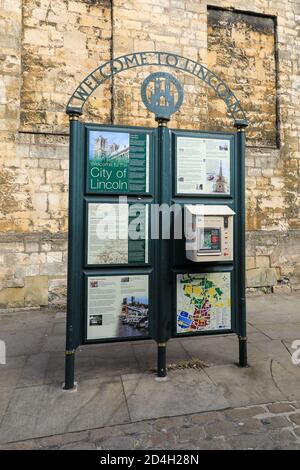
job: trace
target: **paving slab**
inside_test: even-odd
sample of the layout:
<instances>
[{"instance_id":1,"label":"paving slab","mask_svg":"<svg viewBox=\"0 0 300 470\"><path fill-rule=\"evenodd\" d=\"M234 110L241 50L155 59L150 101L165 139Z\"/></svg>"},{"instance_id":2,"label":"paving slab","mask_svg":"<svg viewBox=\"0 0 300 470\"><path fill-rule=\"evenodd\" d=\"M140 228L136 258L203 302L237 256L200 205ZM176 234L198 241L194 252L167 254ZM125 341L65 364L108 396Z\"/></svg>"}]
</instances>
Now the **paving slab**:
<instances>
[{"instance_id":1,"label":"paving slab","mask_svg":"<svg viewBox=\"0 0 300 470\"><path fill-rule=\"evenodd\" d=\"M5 341L6 345L6 352L8 357L18 356L23 355L29 355L37 353L41 350L43 343L45 339L46 328L42 327L36 328L33 321L31 329L27 328L24 330L18 329L14 331L7 331L1 332L1 340Z\"/></svg>"},{"instance_id":2,"label":"paving slab","mask_svg":"<svg viewBox=\"0 0 300 470\"><path fill-rule=\"evenodd\" d=\"M190 357L199 359L211 365L232 364L238 361L238 340L236 336L236 341L233 341L227 337L222 336L218 336L206 338L186 338L181 340L183 348L187 351Z\"/></svg>"},{"instance_id":3,"label":"paving slab","mask_svg":"<svg viewBox=\"0 0 300 470\"><path fill-rule=\"evenodd\" d=\"M232 365L219 366L207 368L206 372L211 379L222 393L229 403L231 407L236 407L275 401L285 400L286 396L279 390L273 380L271 373L271 358L266 361L257 362L250 367L242 368Z\"/></svg>"},{"instance_id":4,"label":"paving slab","mask_svg":"<svg viewBox=\"0 0 300 470\"><path fill-rule=\"evenodd\" d=\"M272 322L256 323L256 327L258 330L272 339L290 338L294 339L295 337L300 338L300 323L299 319L298 322L284 321L281 319L274 318L274 321Z\"/></svg>"},{"instance_id":5,"label":"paving slab","mask_svg":"<svg viewBox=\"0 0 300 470\"><path fill-rule=\"evenodd\" d=\"M53 325L53 322L55 318L56 313L48 310L42 311L37 310L33 311L23 311L6 314L0 313L0 331L3 332L7 331L11 331L15 332L19 330L23 331L27 329L33 329L33 323L35 328L46 328Z\"/></svg>"},{"instance_id":6,"label":"paving slab","mask_svg":"<svg viewBox=\"0 0 300 470\"><path fill-rule=\"evenodd\" d=\"M118 377L122 373L140 372L131 343L117 343L115 344L102 344L90 346L81 346L77 349L75 357L75 376L77 381L94 378L113 377ZM45 379L45 383L50 383L64 379L65 356L64 352L51 352Z\"/></svg>"},{"instance_id":7,"label":"paving slab","mask_svg":"<svg viewBox=\"0 0 300 470\"><path fill-rule=\"evenodd\" d=\"M11 398L11 389L7 389L7 388L5 389L0 389L0 430L1 428L1 422L4 415L8 406L9 402Z\"/></svg>"},{"instance_id":8,"label":"paving slab","mask_svg":"<svg viewBox=\"0 0 300 470\"><path fill-rule=\"evenodd\" d=\"M192 358L197 358L203 361L209 365L218 365L220 366L228 364L237 364L239 360L239 346L238 339L235 334L233 339L232 336L221 336L217 336L202 338L190 338L182 339L182 345L184 348ZM268 359L268 355L263 351L257 348L255 342L248 342L248 364Z\"/></svg>"},{"instance_id":9,"label":"paving slab","mask_svg":"<svg viewBox=\"0 0 300 470\"><path fill-rule=\"evenodd\" d=\"M291 356L293 350L291 347L293 339L280 340L275 340L264 342L255 342L254 344L257 349L259 349L261 354L265 356L265 360L269 358L281 365L286 371L288 371L293 375L299 376L300 381L300 369L299 365L293 364Z\"/></svg>"},{"instance_id":10,"label":"paving slab","mask_svg":"<svg viewBox=\"0 0 300 470\"><path fill-rule=\"evenodd\" d=\"M55 320L55 322L53 325L52 332L51 330L51 335L55 335L59 336L60 335L64 337L65 339L66 333L66 326L65 321L59 321Z\"/></svg>"},{"instance_id":11,"label":"paving slab","mask_svg":"<svg viewBox=\"0 0 300 470\"><path fill-rule=\"evenodd\" d=\"M283 339L281 340L282 344L286 347L287 351L290 353L291 357L295 351L298 350L299 350L300 342L300 337L292 339L291 338L287 339ZM297 341L299 342L295 349L292 347L293 343L293 341ZM297 351L297 357L299 360L300 356L300 355ZM300 363L299 366L300 368Z\"/></svg>"},{"instance_id":12,"label":"paving slab","mask_svg":"<svg viewBox=\"0 0 300 470\"><path fill-rule=\"evenodd\" d=\"M248 342L250 343L258 341L264 341L272 339L265 333L259 330L259 325L257 328L256 326L251 324L252 323L248 323L247 328L247 334Z\"/></svg>"},{"instance_id":13,"label":"paving slab","mask_svg":"<svg viewBox=\"0 0 300 470\"><path fill-rule=\"evenodd\" d=\"M129 417L121 381L117 380L109 382L98 379L81 381L76 392L66 392L61 389L61 384L56 384L19 388L15 390L1 424L0 439L1 443L34 438L55 434L82 430L105 426L109 424L117 424L129 422Z\"/></svg>"},{"instance_id":14,"label":"paving slab","mask_svg":"<svg viewBox=\"0 0 300 470\"><path fill-rule=\"evenodd\" d=\"M229 403L222 393L211 382L203 370L186 369L169 372L167 381L156 381L154 374L136 374L122 375L123 385L131 420L134 421L165 416L171 416L204 411L222 409L228 407Z\"/></svg>"},{"instance_id":15,"label":"paving slab","mask_svg":"<svg viewBox=\"0 0 300 470\"><path fill-rule=\"evenodd\" d=\"M20 356L16 357L7 357L6 365L0 365L0 390L5 389L13 389L17 384L22 374L23 368L26 361L26 356Z\"/></svg>"},{"instance_id":16,"label":"paving slab","mask_svg":"<svg viewBox=\"0 0 300 470\"><path fill-rule=\"evenodd\" d=\"M61 335L56 335L48 334L45 338L41 350L44 352L59 351L64 352L66 348L66 341L65 336Z\"/></svg>"},{"instance_id":17,"label":"paving slab","mask_svg":"<svg viewBox=\"0 0 300 470\"><path fill-rule=\"evenodd\" d=\"M7 365L0 365L0 430L1 442L8 442L90 429L130 422L135 426L135 422L147 419L190 414L212 410L290 400L300 400L300 367L291 363L291 346L293 339L300 339L300 327L299 314L295 307L300 302L300 293L282 296L266 295L248 299L248 356L251 367L243 369L236 366L238 358L238 340L236 334L172 339L167 344L167 364L197 358L213 365L202 370L186 369L169 372L167 381L158 382L151 371L156 367L157 345L153 340L121 343L81 346L77 349L75 375L79 385L77 393L62 392L61 385L64 379L65 312L42 311L22 312L0 316L1 339L7 342ZM148 445L162 437L149 436ZM204 441L200 444L212 448L214 444ZM258 447L257 443L249 441L248 445ZM232 447L243 445L232 441Z\"/></svg>"},{"instance_id":18,"label":"paving slab","mask_svg":"<svg viewBox=\"0 0 300 470\"><path fill-rule=\"evenodd\" d=\"M250 298L247 299L247 306L248 318L252 324L257 325L268 322L273 323L275 319L280 322L295 323L299 325L299 309L294 307L300 304L300 292L294 292L291 294L283 294L261 295Z\"/></svg>"},{"instance_id":19,"label":"paving slab","mask_svg":"<svg viewBox=\"0 0 300 470\"><path fill-rule=\"evenodd\" d=\"M45 379L49 361L50 355L48 352L43 352L28 356L23 368L22 373L17 384L18 387L23 387L36 385L40 385L44 384Z\"/></svg>"},{"instance_id":20,"label":"paving slab","mask_svg":"<svg viewBox=\"0 0 300 470\"><path fill-rule=\"evenodd\" d=\"M276 384L279 390L281 390L288 400L295 400L299 399L300 395L300 368L289 361L284 363L276 360L272 360L272 364L271 371L273 380Z\"/></svg>"}]
</instances>

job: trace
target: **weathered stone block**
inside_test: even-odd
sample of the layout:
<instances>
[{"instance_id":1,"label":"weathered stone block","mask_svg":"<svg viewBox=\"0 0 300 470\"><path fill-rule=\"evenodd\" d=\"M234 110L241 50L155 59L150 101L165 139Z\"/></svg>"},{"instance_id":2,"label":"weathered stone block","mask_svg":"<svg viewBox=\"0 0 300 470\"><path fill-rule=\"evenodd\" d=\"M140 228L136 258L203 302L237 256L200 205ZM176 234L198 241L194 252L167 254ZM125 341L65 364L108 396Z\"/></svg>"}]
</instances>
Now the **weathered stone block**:
<instances>
[{"instance_id":1,"label":"weathered stone block","mask_svg":"<svg viewBox=\"0 0 300 470\"><path fill-rule=\"evenodd\" d=\"M47 263L60 263L62 260L62 254L61 252L57 252L49 251L51 252L47 252Z\"/></svg>"},{"instance_id":2,"label":"weathered stone block","mask_svg":"<svg viewBox=\"0 0 300 470\"><path fill-rule=\"evenodd\" d=\"M31 276L25 278L25 287L24 291L25 301L25 306L29 306L34 307L39 306L48 305L48 276L39 275L41 276Z\"/></svg>"},{"instance_id":3,"label":"weathered stone block","mask_svg":"<svg viewBox=\"0 0 300 470\"><path fill-rule=\"evenodd\" d=\"M270 260L268 256L257 256L256 259L256 268L266 268L270 267Z\"/></svg>"},{"instance_id":4,"label":"weathered stone block","mask_svg":"<svg viewBox=\"0 0 300 470\"><path fill-rule=\"evenodd\" d=\"M254 268L256 269L251 269L247 271L246 275L246 279L247 287L260 287L273 286L277 284L277 278L276 269L274 268Z\"/></svg>"},{"instance_id":5,"label":"weathered stone block","mask_svg":"<svg viewBox=\"0 0 300 470\"><path fill-rule=\"evenodd\" d=\"M37 29L38 28L30 29L29 28L25 30L24 37L24 42L26 43L35 44L33 45L47 46L48 44L48 32L47 30Z\"/></svg>"},{"instance_id":6,"label":"weathered stone block","mask_svg":"<svg viewBox=\"0 0 300 470\"><path fill-rule=\"evenodd\" d=\"M291 286L287 284L281 284L277 285L274 285L273 288L273 293L279 294L283 294L290 293L291 291Z\"/></svg>"},{"instance_id":7,"label":"weathered stone block","mask_svg":"<svg viewBox=\"0 0 300 470\"><path fill-rule=\"evenodd\" d=\"M38 252L39 250L39 244L37 242L27 241L25 243L25 252L27 253Z\"/></svg>"},{"instance_id":8,"label":"weathered stone block","mask_svg":"<svg viewBox=\"0 0 300 470\"><path fill-rule=\"evenodd\" d=\"M255 264L255 257L247 256L246 259L246 267L247 271L249 269L254 269L256 267Z\"/></svg>"},{"instance_id":9,"label":"weathered stone block","mask_svg":"<svg viewBox=\"0 0 300 470\"><path fill-rule=\"evenodd\" d=\"M25 289L22 287L13 287L9 288L1 289L0 294L0 308L17 308L24 307L24 301Z\"/></svg>"},{"instance_id":10,"label":"weathered stone block","mask_svg":"<svg viewBox=\"0 0 300 470\"><path fill-rule=\"evenodd\" d=\"M270 412L275 414L280 413L287 413L293 411L294 411L294 409L292 405L288 403L272 403L274 404L268 405L268 408Z\"/></svg>"}]
</instances>

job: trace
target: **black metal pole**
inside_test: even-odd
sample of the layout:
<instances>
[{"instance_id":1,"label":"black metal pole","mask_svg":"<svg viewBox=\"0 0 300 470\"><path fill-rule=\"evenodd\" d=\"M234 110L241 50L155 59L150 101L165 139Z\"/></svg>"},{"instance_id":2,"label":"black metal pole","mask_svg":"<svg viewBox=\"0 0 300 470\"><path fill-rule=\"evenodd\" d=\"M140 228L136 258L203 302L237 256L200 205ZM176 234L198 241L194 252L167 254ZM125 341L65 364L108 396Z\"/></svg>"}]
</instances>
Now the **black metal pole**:
<instances>
[{"instance_id":1,"label":"black metal pole","mask_svg":"<svg viewBox=\"0 0 300 470\"><path fill-rule=\"evenodd\" d=\"M166 351L167 332L166 334L169 309L169 304L167 298L166 291L169 285L169 258L170 240L164 238L161 223L159 227L159 238L157 246L157 279L158 291L156 307L157 313L157 329L156 338L158 347L157 354L157 376L161 378L167 376ZM155 117L158 123L158 170L159 178L158 199L159 205L169 203L168 187L170 178L169 145L169 131L167 127L168 119L159 118Z\"/></svg>"},{"instance_id":2,"label":"black metal pole","mask_svg":"<svg viewBox=\"0 0 300 470\"><path fill-rule=\"evenodd\" d=\"M73 390L75 387L74 379L75 365L75 350L68 351L67 349L65 359L65 378L64 389L67 390Z\"/></svg>"},{"instance_id":3,"label":"black metal pole","mask_svg":"<svg viewBox=\"0 0 300 470\"><path fill-rule=\"evenodd\" d=\"M166 343L158 343L157 368L157 376L161 378L162 377L166 377L167 373L166 360Z\"/></svg>"},{"instance_id":4,"label":"black metal pole","mask_svg":"<svg viewBox=\"0 0 300 470\"><path fill-rule=\"evenodd\" d=\"M66 340L65 365L65 377L64 390L71 390L75 389L74 377L75 361L75 352L76 346L74 336L74 317L76 310L76 302L77 304L76 292L74 292L74 272L76 271L74 268L74 261L76 257L76 230L74 230L74 223L75 217L74 212L76 209L74 206L74 192L76 192L76 187L75 183L78 172L76 158L76 149L78 133L78 121L79 115L71 112L69 116L70 122L70 135L69 168L69 220L68 243L68 276L67 299L67 317Z\"/></svg>"},{"instance_id":5,"label":"black metal pole","mask_svg":"<svg viewBox=\"0 0 300 470\"><path fill-rule=\"evenodd\" d=\"M239 295L237 300L238 308L239 350L239 367L247 367L247 329L246 306L246 291L245 268L245 224L246 220L245 209L245 129L248 125L247 121L240 120L235 122L235 126L237 129L237 146L238 168L238 174L239 190L237 208L238 206L238 228L237 232L239 235L238 248L239 246L238 261L238 269Z\"/></svg>"}]
</instances>

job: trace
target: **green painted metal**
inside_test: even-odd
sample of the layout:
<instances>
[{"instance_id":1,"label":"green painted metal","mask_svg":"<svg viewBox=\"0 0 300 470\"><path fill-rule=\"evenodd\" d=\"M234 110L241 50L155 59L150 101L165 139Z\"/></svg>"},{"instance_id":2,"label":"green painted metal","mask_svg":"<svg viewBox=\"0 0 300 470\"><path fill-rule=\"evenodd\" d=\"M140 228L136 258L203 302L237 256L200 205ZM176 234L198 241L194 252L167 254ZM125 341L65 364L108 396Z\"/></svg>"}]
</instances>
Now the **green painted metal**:
<instances>
[{"instance_id":1,"label":"green painted metal","mask_svg":"<svg viewBox=\"0 0 300 470\"><path fill-rule=\"evenodd\" d=\"M70 119L70 126L69 172L69 221L68 244L68 276L67 299L67 319L66 348L65 383L64 387L68 390L74 388L74 378L75 350L81 342L82 328L81 322L83 302L82 293L82 281L81 277L82 261L81 257L83 240L83 233L81 229L83 222L83 194L84 190L82 166L82 160L81 156L84 142L83 127L76 119Z\"/></svg>"},{"instance_id":2,"label":"green painted metal","mask_svg":"<svg viewBox=\"0 0 300 470\"><path fill-rule=\"evenodd\" d=\"M207 133L191 131L169 130L162 121L156 129L145 128L153 137L153 147L150 193L128 196L128 202L139 202L150 206L154 203L170 206L174 203L181 204L183 209L184 204L226 204L236 212L234 220L234 262L194 263L186 259L184 240L166 239L149 240L149 263L133 265L88 265L86 256L87 244L87 204L93 202L117 202L118 195L89 194L86 180L87 136L90 129L136 130L131 126L100 126L85 124L72 120L70 124L71 143L70 148L70 190L68 292L67 352L82 344L113 342L153 338L160 344L175 336L187 336L235 333L239 336L240 346L240 365L245 366L247 362L246 347L245 270L245 242L244 231L245 227L244 176L244 132L230 133ZM116 275L133 274L149 274L149 293L150 307L149 336L134 338L108 338L88 341L86 334L87 302L87 280L89 276L108 275ZM231 272L232 326L230 330L196 332L176 334L176 274L186 272L194 273L217 272ZM176 193L176 138L180 136L185 136L226 139L230 140L231 154L231 190L229 194L214 195L210 194L198 196ZM66 354L66 388L71 388L74 380L74 356ZM166 345L163 351L158 349L158 357L160 374L165 375ZM171 224L171 233L175 227ZM152 223L158 222L153 218Z\"/></svg>"},{"instance_id":3,"label":"green painted metal","mask_svg":"<svg viewBox=\"0 0 300 470\"><path fill-rule=\"evenodd\" d=\"M184 94L183 89L179 81L173 76L164 72L157 72L149 75L142 84L141 89L141 95L143 102L147 109L155 114L155 121L169 121L171 115L175 113L182 105ZM176 102L174 95L171 91L171 84L176 88L178 97L177 95ZM148 98L147 92L149 85L153 85L154 90L150 91L150 95Z\"/></svg>"},{"instance_id":4,"label":"green painted metal","mask_svg":"<svg viewBox=\"0 0 300 470\"><path fill-rule=\"evenodd\" d=\"M245 255L245 225L246 221L245 206L245 129L247 126L247 122L240 121L236 126L238 130L237 135L237 153L239 161L238 168L237 180L239 183L237 202L238 202L238 219L237 217L238 226L236 231L237 235L237 245L236 249L237 253L237 263L238 281L237 285L238 299L238 323L239 345L239 365L243 367L247 366L247 329L246 308L246 304Z\"/></svg>"},{"instance_id":5,"label":"green painted metal","mask_svg":"<svg viewBox=\"0 0 300 470\"><path fill-rule=\"evenodd\" d=\"M226 105L228 113L235 122L246 119L245 113L237 97L223 80L215 73L196 61L174 53L158 51L145 51L120 56L100 65L85 77L75 90L70 99L67 106L67 113L81 115L84 104L94 91L106 81L117 74L136 67L152 66L165 67L178 70L193 75L215 91L218 97L223 100Z\"/></svg>"},{"instance_id":6,"label":"green painted metal","mask_svg":"<svg viewBox=\"0 0 300 470\"><path fill-rule=\"evenodd\" d=\"M67 111L70 116L70 159L69 206L68 296L66 348L65 390L74 388L75 349L82 344L114 342L154 338L158 345L158 375L163 378L166 374L166 346L169 339L176 336L186 336L235 333L239 336L239 366L247 366L246 310L245 293L245 129L247 122L238 100L235 111L231 110L237 132L199 132L168 129L166 125L167 118L158 118L158 128L148 128L128 126L105 126L79 122L78 117L82 112L81 108L94 89L111 76L125 69L114 71L113 67L118 60L127 62L128 68L144 65L151 65L145 60L139 63L148 53L137 53L135 62L133 55L127 55L109 62L99 68L103 71L106 65L112 70L102 81L95 80L95 70L82 82L87 88L88 78L94 76L94 88L90 85L89 93L83 93L80 97L81 107L74 107L71 102L75 94L71 97ZM138 263L131 265L87 265L87 204L95 202L118 202L118 193L97 193L89 191L87 177L88 135L91 130L134 132L148 132L151 137L150 166L150 184L148 192L134 193L128 194L128 203L138 202L152 207L153 203L170 206L174 203L180 204L183 208L184 204L225 204L235 211L234 224L234 262L194 263L185 258L185 240L163 239L161 225L159 239L149 239L149 263ZM87 340L87 283L90 276L130 275L139 274L149 276L149 336L105 338L93 340ZM229 272L231 279L232 318L230 330L206 331L185 334L176 332L176 275L185 272L195 273L218 272ZM230 173L231 189L229 194L206 194L196 195L176 193L176 140L177 136L187 136L226 139L230 140ZM155 53L161 63L164 56L167 62L160 65L176 68L195 75L209 84L207 76L216 77L213 73L193 61L174 54L162 53ZM154 229L158 221L150 217ZM174 229L174 220L171 225L171 234ZM227 100L228 110L230 111L230 104ZM183 67L183 60L187 62Z\"/></svg>"}]
</instances>

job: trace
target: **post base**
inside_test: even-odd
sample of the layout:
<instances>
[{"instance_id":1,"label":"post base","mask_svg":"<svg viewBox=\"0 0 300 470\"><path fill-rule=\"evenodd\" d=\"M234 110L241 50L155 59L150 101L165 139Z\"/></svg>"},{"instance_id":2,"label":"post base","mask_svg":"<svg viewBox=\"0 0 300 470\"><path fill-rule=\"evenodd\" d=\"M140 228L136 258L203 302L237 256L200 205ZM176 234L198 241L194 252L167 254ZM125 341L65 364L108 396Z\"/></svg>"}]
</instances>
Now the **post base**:
<instances>
[{"instance_id":1,"label":"post base","mask_svg":"<svg viewBox=\"0 0 300 470\"><path fill-rule=\"evenodd\" d=\"M75 349L73 350L67 350L65 354L65 377L64 390L73 390L75 387L74 377L75 363Z\"/></svg>"},{"instance_id":2,"label":"post base","mask_svg":"<svg viewBox=\"0 0 300 470\"><path fill-rule=\"evenodd\" d=\"M243 337L239 336L239 366L242 367L246 367L248 366L247 359L247 337Z\"/></svg>"},{"instance_id":3,"label":"post base","mask_svg":"<svg viewBox=\"0 0 300 470\"><path fill-rule=\"evenodd\" d=\"M158 343L157 362L157 377L162 378L166 377L167 373L166 360L166 343Z\"/></svg>"},{"instance_id":4,"label":"post base","mask_svg":"<svg viewBox=\"0 0 300 470\"><path fill-rule=\"evenodd\" d=\"M78 383L76 382L74 382L73 388L66 388L65 383L63 383L62 388L63 391L71 393L77 392L78 388Z\"/></svg>"}]
</instances>

